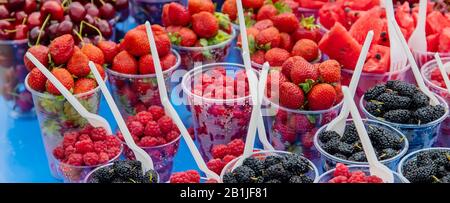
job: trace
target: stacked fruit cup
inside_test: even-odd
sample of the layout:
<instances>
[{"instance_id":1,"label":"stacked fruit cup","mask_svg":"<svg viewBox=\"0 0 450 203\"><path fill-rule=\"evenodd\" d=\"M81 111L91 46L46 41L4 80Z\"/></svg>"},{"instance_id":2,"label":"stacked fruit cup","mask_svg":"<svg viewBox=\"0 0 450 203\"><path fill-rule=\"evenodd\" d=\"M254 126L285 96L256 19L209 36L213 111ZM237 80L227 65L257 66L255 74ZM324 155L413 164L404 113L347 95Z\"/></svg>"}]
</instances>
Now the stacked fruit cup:
<instances>
[{"instance_id":1,"label":"stacked fruit cup","mask_svg":"<svg viewBox=\"0 0 450 203\"><path fill-rule=\"evenodd\" d=\"M316 148L320 153L324 172L335 168L337 163L342 163L346 165L368 165L364 152L355 128L348 127L353 124L353 120L349 119L347 122L346 131L342 137L340 137L336 134L331 135L332 132L326 130L329 125L325 125L318 130L314 138L314 144ZM388 166L391 170L395 170L400 159L402 157L407 153L409 146L408 140L406 138L399 130L377 121L373 120L366 120L365 118L364 122L369 134L371 141L375 148L378 158L382 164ZM382 136L386 136L388 135L393 136L385 139L390 143L383 143ZM332 141L337 138L337 144L340 146L333 146ZM376 134L379 130L383 130L381 134Z\"/></svg>"},{"instance_id":2,"label":"stacked fruit cup","mask_svg":"<svg viewBox=\"0 0 450 203\"><path fill-rule=\"evenodd\" d=\"M228 55L232 43L237 33L233 28L228 16L219 12L215 12L215 7L211 0L188 0L189 7L185 7L178 3L165 4L162 13L162 21L164 25L169 33L170 39L174 47L179 53L181 57L181 69L190 70L194 67L202 64L206 64L224 61Z\"/></svg>"},{"instance_id":3,"label":"stacked fruit cup","mask_svg":"<svg viewBox=\"0 0 450 203\"><path fill-rule=\"evenodd\" d=\"M360 101L360 109L366 116L369 119L378 121L397 129L405 135L409 143L409 151L413 151L429 147L436 143L438 136L441 123L448 117L449 109L447 102L441 97L435 94L440 104L434 106L429 104L430 99L414 85L401 81L388 81L386 85L382 84L378 85L367 91Z\"/></svg>"},{"instance_id":4,"label":"stacked fruit cup","mask_svg":"<svg viewBox=\"0 0 450 203\"><path fill-rule=\"evenodd\" d=\"M243 65L226 63L218 63L216 64L211 64L198 67L190 71L183 77L182 86L184 94L187 95L187 102L192 112L193 124L197 140L200 144L199 148L203 158L207 161L212 158L211 151L213 146L220 144L226 144L235 139L241 139L245 140L252 108L250 101L248 82Z\"/></svg>"},{"instance_id":5,"label":"stacked fruit cup","mask_svg":"<svg viewBox=\"0 0 450 203\"><path fill-rule=\"evenodd\" d=\"M379 178L375 178L372 176L370 176L370 169L368 165L351 165L346 167L348 171L340 171L336 168L330 170L324 173L317 179L316 183L382 183L380 179ZM392 183L408 183L410 182L401 175L401 174L394 172L393 171L394 178L394 182ZM362 179L358 180L358 177L354 177L342 178L360 173L359 171L363 172L365 177L361 180ZM371 180L373 181L368 181Z\"/></svg>"},{"instance_id":6,"label":"stacked fruit cup","mask_svg":"<svg viewBox=\"0 0 450 203\"><path fill-rule=\"evenodd\" d=\"M421 69L422 76L426 84L430 89L430 90L444 99L448 103L450 103L450 94L445 85L444 80L440 71L439 70L436 60L431 60L424 64ZM440 134L436 143L439 146L449 146L450 140L450 117L449 117L441 123ZM450 62L450 58L443 58L442 60L444 64Z\"/></svg>"}]
</instances>

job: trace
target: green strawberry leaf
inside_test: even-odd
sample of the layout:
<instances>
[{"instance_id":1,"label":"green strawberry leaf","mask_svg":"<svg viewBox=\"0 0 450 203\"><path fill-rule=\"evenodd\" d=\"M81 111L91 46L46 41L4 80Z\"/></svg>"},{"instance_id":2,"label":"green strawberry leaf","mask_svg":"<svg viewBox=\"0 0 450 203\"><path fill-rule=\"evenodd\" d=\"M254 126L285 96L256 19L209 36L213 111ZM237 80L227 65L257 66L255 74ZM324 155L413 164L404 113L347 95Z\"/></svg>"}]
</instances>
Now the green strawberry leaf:
<instances>
[{"instance_id":1,"label":"green strawberry leaf","mask_svg":"<svg viewBox=\"0 0 450 203\"><path fill-rule=\"evenodd\" d=\"M180 45L182 39L180 35L178 33L174 33L170 32L168 34L170 40L172 44L179 45Z\"/></svg>"},{"instance_id":2,"label":"green strawberry leaf","mask_svg":"<svg viewBox=\"0 0 450 203\"><path fill-rule=\"evenodd\" d=\"M267 51L271 49L271 44L269 41L269 43L262 45L258 45L255 47L259 50L262 50Z\"/></svg>"},{"instance_id":3,"label":"green strawberry leaf","mask_svg":"<svg viewBox=\"0 0 450 203\"><path fill-rule=\"evenodd\" d=\"M279 1L273 4L274 6L277 10L279 14L286 13L292 13L292 10L286 3Z\"/></svg>"},{"instance_id":4,"label":"green strawberry leaf","mask_svg":"<svg viewBox=\"0 0 450 203\"><path fill-rule=\"evenodd\" d=\"M302 88L302 89L305 93L305 94L309 93L310 89L311 90L315 83L315 81L310 79L307 79L305 83L303 83L299 84L300 88Z\"/></svg>"},{"instance_id":5,"label":"green strawberry leaf","mask_svg":"<svg viewBox=\"0 0 450 203\"><path fill-rule=\"evenodd\" d=\"M222 13L216 12L215 11L214 15L218 20L220 28L225 29L225 30L229 29L231 21L230 20L228 16L228 15Z\"/></svg>"},{"instance_id":6,"label":"green strawberry leaf","mask_svg":"<svg viewBox=\"0 0 450 203\"><path fill-rule=\"evenodd\" d=\"M245 21L246 28L247 27L252 27L256 22L253 17L253 12L249 11L249 13L248 11L244 17Z\"/></svg>"},{"instance_id":7,"label":"green strawberry leaf","mask_svg":"<svg viewBox=\"0 0 450 203\"><path fill-rule=\"evenodd\" d=\"M250 53L250 54L254 54L252 53L256 52L256 44L255 37L251 35L249 36L248 37L248 42Z\"/></svg>"},{"instance_id":8,"label":"green strawberry leaf","mask_svg":"<svg viewBox=\"0 0 450 203\"><path fill-rule=\"evenodd\" d=\"M207 40L207 46L210 45L208 46L219 44L228 40L231 38L231 35L221 30L219 30L217 34L213 37ZM204 46L203 43L202 46ZM202 43L201 41L200 43Z\"/></svg>"},{"instance_id":9,"label":"green strawberry leaf","mask_svg":"<svg viewBox=\"0 0 450 203\"><path fill-rule=\"evenodd\" d=\"M313 17L315 16L305 17L302 16L302 18L300 22L300 25L305 28L310 30L317 29L319 26L315 23L316 21L317 20Z\"/></svg>"},{"instance_id":10,"label":"green strawberry leaf","mask_svg":"<svg viewBox=\"0 0 450 203\"><path fill-rule=\"evenodd\" d=\"M212 59L213 55L212 54L209 50L206 50L202 52L203 56L207 59ZM209 46L209 43L207 39L203 38L202 37L199 41L199 42L202 47L206 47Z\"/></svg>"},{"instance_id":11,"label":"green strawberry leaf","mask_svg":"<svg viewBox=\"0 0 450 203\"><path fill-rule=\"evenodd\" d=\"M307 117L308 121L312 124L315 124L316 122L316 116L312 115L307 115Z\"/></svg>"}]
</instances>

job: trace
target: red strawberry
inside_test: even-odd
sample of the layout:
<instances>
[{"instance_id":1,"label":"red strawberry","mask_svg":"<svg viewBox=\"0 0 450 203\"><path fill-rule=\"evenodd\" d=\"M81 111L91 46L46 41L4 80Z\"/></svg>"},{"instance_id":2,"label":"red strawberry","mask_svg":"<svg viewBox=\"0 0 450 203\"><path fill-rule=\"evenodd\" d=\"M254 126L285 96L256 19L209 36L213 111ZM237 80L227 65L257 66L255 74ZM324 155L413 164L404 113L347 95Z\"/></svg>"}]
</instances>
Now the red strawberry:
<instances>
[{"instance_id":1,"label":"red strawberry","mask_svg":"<svg viewBox=\"0 0 450 203\"><path fill-rule=\"evenodd\" d=\"M268 28L273 27L273 22L269 19L265 19L267 20L262 20L257 22L253 25L253 29L254 28L260 31L264 30Z\"/></svg>"},{"instance_id":2,"label":"red strawberry","mask_svg":"<svg viewBox=\"0 0 450 203\"><path fill-rule=\"evenodd\" d=\"M71 58L70 59L67 64L67 70L72 74L79 78L87 76L90 72L90 69L88 65L89 61L89 58L81 51L75 51Z\"/></svg>"},{"instance_id":3,"label":"red strawberry","mask_svg":"<svg viewBox=\"0 0 450 203\"><path fill-rule=\"evenodd\" d=\"M301 62L305 62L305 59L299 56L295 56L291 57L284 62L282 66L282 70L281 70L284 75L288 78L290 78L291 71L293 68L302 65L300 64L302 63L298 64L299 60Z\"/></svg>"},{"instance_id":4,"label":"red strawberry","mask_svg":"<svg viewBox=\"0 0 450 203\"><path fill-rule=\"evenodd\" d=\"M74 89L73 92L75 94L79 94L83 93L88 92L96 88L97 86L97 84L95 80L94 79L86 78L79 78L75 83Z\"/></svg>"},{"instance_id":5,"label":"red strawberry","mask_svg":"<svg viewBox=\"0 0 450 203\"><path fill-rule=\"evenodd\" d=\"M36 45L29 48L28 51L29 52L32 54L46 67L48 66L48 58L49 50L46 46L40 45ZM23 59L24 61L24 63L28 71L34 70L32 69L36 67L34 65L25 55Z\"/></svg>"},{"instance_id":6,"label":"red strawberry","mask_svg":"<svg viewBox=\"0 0 450 203\"><path fill-rule=\"evenodd\" d=\"M112 41L107 41L101 40L97 45L98 48L103 52L104 56L105 62L110 64L119 51L118 47L116 43Z\"/></svg>"},{"instance_id":7,"label":"red strawberry","mask_svg":"<svg viewBox=\"0 0 450 203\"><path fill-rule=\"evenodd\" d=\"M450 52L450 28L448 27L446 28L444 28L441 33L439 39L438 48L439 52L443 52L446 53Z\"/></svg>"},{"instance_id":8,"label":"red strawberry","mask_svg":"<svg viewBox=\"0 0 450 203\"><path fill-rule=\"evenodd\" d=\"M336 84L338 85L334 86L334 88L336 92L336 103L337 103L341 102L344 96L342 91L342 87L341 84Z\"/></svg>"},{"instance_id":9,"label":"red strawberry","mask_svg":"<svg viewBox=\"0 0 450 203\"><path fill-rule=\"evenodd\" d=\"M40 69L35 68L29 73L28 80L28 86L34 90L41 92L45 91L45 86L47 79L43 73L38 70Z\"/></svg>"},{"instance_id":10,"label":"red strawberry","mask_svg":"<svg viewBox=\"0 0 450 203\"><path fill-rule=\"evenodd\" d=\"M170 21L168 12L169 10L169 4L164 4L163 8L162 9L162 13L161 17L162 23L164 26L169 26L171 25L171 21Z\"/></svg>"},{"instance_id":11,"label":"red strawberry","mask_svg":"<svg viewBox=\"0 0 450 203\"><path fill-rule=\"evenodd\" d=\"M171 53L172 54L168 54L160 59L161 64L162 68L163 71L167 70L171 68L175 65L177 61L177 57L173 54Z\"/></svg>"},{"instance_id":12,"label":"red strawberry","mask_svg":"<svg viewBox=\"0 0 450 203\"><path fill-rule=\"evenodd\" d=\"M255 39L258 46L267 48L268 49L278 47L281 39L279 33L278 29L275 28L275 27L271 27L261 31L256 37Z\"/></svg>"},{"instance_id":13,"label":"red strawberry","mask_svg":"<svg viewBox=\"0 0 450 203\"><path fill-rule=\"evenodd\" d=\"M195 32L188 28L184 27L167 27L168 31L170 34L170 39L173 44L187 47L191 47L195 45L197 41L197 36L195 33Z\"/></svg>"},{"instance_id":14,"label":"red strawberry","mask_svg":"<svg viewBox=\"0 0 450 203\"><path fill-rule=\"evenodd\" d=\"M265 52L263 50L259 50L255 52L251 55L251 60L256 63L259 64L263 64L265 61Z\"/></svg>"},{"instance_id":15,"label":"red strawberry","mask_svg":"<svg viewBox=\"0 0 450 203\"><path fill-rule=\"evenodd\" d=\"M278 10L271 4L267 4L263 6L259 9L259 10L257 14L256 20L259 21L266 19L270 19L277 15L278 14Z\"/></svg>"},{"instance_id":16,"label":"red strawberry","mask_svg":"<svg viewBox=\"0 0 450 203\"><path fill-rule=\"evenodd\" d=\"M139 63L139 73L142 74L155 74L155 69L153 60L152 55L148 54L147 55L141 56L138 63Z\"/></svg>"},{"instance_id":17,"label":"red strawberry","mask_svg":"<svg viewBox=\"0 0 450 203\"><path fill-rule=\"evenodd\" d=\"M182 5L178 3L173 2L168 5L168 9L167 14L171 25L187 26L190 22L191 20L191 16L188 9L186 8Z\"/></svg>"},{"instance_id":18,"label":"red strawberry","mask_svg":"<svg viewBox=\"0 0 450 203\"><path fill-rule=\"evenodd\" d=\"M276 96L279 92L280 85L285 82L289 82L288 78L282 73L280 71L274 70L272 71L270 71L270 73L268 75L266 84L267 88L267 94L269 98L272 98L272 96Z\"/></svg>"},{"instance_id":19,"label":"red strawberry","mask_svg":"<svg viewBox=\"0 0 450 203\"><path fill-rule=\"evenodd\" d=\"M314 82L318 80L319 78L319 72L317 68L306 61L297 61L296 66L292 67L291 73L290 74L290 78L293 83L298 85L303 83L307 83L309 81Z\"/></svg>"},{"instance_id":20,"label":"red strawberry","mask_svg":"<svg viewBox=\"0 0 450 203\"><path fill-rule=\"evenodd\" d=\"M322 84L318 84L313 87L307 96L309 108L311 110L323 110L331 108L334 104L335 104L337 95L335 90L334 87L329 84L323 83Z\"/></svg>"},{"instance_id":21,"label":"red strawberry","mask_svg":"<svg viewBox=\"0 0 450 203\"><path fill-rule=\"evenodd\" d=\"M280 33L280 41L279 48L282 48L288 51L289 52L290 52L293 46L293 43L290 35L286 33Z\"/></svg>"},{"instance_id":22,"label":"red strawberry","mask_svg":"<svg viewBox=\"0 0 450 203\"><path fill-rule=\"evenodd\" d=\"M134 56L138 57L141 56L148 54L150 51L150 47L148 41L147 35L145 31L137 30L138 29L134 29L127 32L123 40L123 44L126 51Z\"/></svg>"},{"instance_id":23,"label":"red strawberry","mask_svg":"<svg viewBox=\"0 0 450 203\"><path fill-rule=\"evenodd\" d=\"M70 91L74 88L74 80L70 72L63 68L54 68L52 71L52 73L63 85L65 87ZM60 95L60 93L53 84L49 81L47 81L46 84L46 91L54 95Z\"/></svg>"},{"instance_id":24,"label":"red strawberry","mask_svg":"<svg viewBox=\"0 0 450 203\"><path fill-rule=\"evenodd\" d=\"M154 37L158 53L159 57L163 57L170 53L171 51L171 42L167 34L166 33L162 34L158 34L154 33L156 36ZM147 53L149 53L150 50L149 49ZM148 40L147 41L148 43Z\"/></svg>"},{"instance_id":25,"label":"red strawberry","mask_svg":"<svg viewBox=\"0 0 450 203\"><path fill-rule=\"evenodd\" d=\"M134 57L126 51L122 51L118 54L117 54L113 61L112 70L113 70L120 73L129 74L137 74L138 70L138 64Z\"/></svg>"},{"instance_id":26,"label":"red strawberry","mask_svg":"<svg viewBox=\"0 0 450 203\"><path fill-rule=\"evenodd\" d=\"M242 0L242 4L244 8L257 10L263 6L264 2L264 0Z\"/></svg>"},{"instance_id":27,"label":"red strawberry","mask_svg":"<svg viewBox=\"0 0 450 203\"><path fill-rule=\"evenodd\" d=\"M214 13L215 9L214 3L210 0L189 0L188 3L188 8L191 15L202 12L203 11L211 13Z\"/></svg>"},{"instance_id":28,"label":"red strawberry","mask_svg":"<svg viewBox=\"0 0 450 203\"><path fill-rule=\"evenodd\" d=\"M290 82L286 82L281 84L280 88L279 97L280 101L279 101L282 106L292 109L298 109L302 107L304 103L304 94L303 92L298 85L295 84Z\"/></svg>"},{"instance_id":29,"label":"red strawberry","mask_svg":"<svg viewBox=\"0 0 450 203\"><path fill-rule=\"evenodd\" d=\"M105 62L104 55L101 49L92 44L84 44L81 50L89 59L91 61L98 64L104 64Z\"/></svg>"},{"instance_id":30,"label":"red strawberry","mask_svg":"<svg viewBox=\"0 0 450 203\"><path fill-rule=\"evenodd\" d=\"M319 51L318 46L314 41L307 39L303 39L298 41L297 41L293 48L291 52L293 56L300 56L302 57L306 60L310 62L316 60L319 56Z\"/></svg>"},{"instance_id":31,"label":"red strawberry","mask_svg":"<svg viewBox=\"0 0 450 203\"><path fill-rule=\"evenodd\" d=\"M340 81L341 77L341 68L339 63L335 60L328 60L326 61L321 63L318 68L320 75L321 80L326 83L336 83Z\"/></svg>"},{"instance_id":32,"label":"red strawberry","mask_svg":"<svg viewBox=\"0 0 450 203\"><path fill-rule=\"evenodd\" d=\"M278 48L273 48L266 52L265 56L265 60L272 66L280 66L290 57L290 53L284 49Z\"/></svg>"},{"instance_id":33,"label":"red strawberry","mask_svg":"<svg viewBox=\"0 0 450 203\"><path fill-rule=\"evenodd\" d=\"M303 18L301 20L299 28L292 33L291 35L293 39L293 41L297 41L301 39L309 39L314 41L317 43L319 42L321 38L321 34L318 27L315 23L316 19L312 16L311 17Z\"/></svg>"},{"instance_id":34,"label":"red strawberry","mask_svg":"<svg viewBox=\"0 0 450 203\"><path fill-rule=\"evenodd\" d=\"M210 38L216 35L219 29L219 25L218 21L213 14L208 12L203 11L201 12L193 15L192 18L192 26L193 30L199 37L206 38Z\"/></svg>"},{"instance_id":35,"label":"red strawberry","mask_svg":"<svg viewBox=\"0 0 450 203\"><path fill-rule=\"evenodd\" d=\"M225 0L225 1L222 6L222 13L227 14L229 17L231 21L235 21L237 17L237 9L236 0Z\"/></svg>"},{"instance_id":36,"label":"red strawberry","mask_svg":"<svg viewBox=\"0 0 450 203\"><path fill-rule=\"evenodd\" d=\"M104 68L100 65L99 64L95 64L97 70L102 78L104 79L106 76Z\"/></svg>"},{"instance_id":37,"label":"red strawberry","mask_svg":"<svg viewBox=\"0 0 450 203\"><path fill-rule=\"evenodd\" d=\"M299 27L299 21L295 15L296 14L290 13L282 13L272 18L274 25L277 28L282 32L291 33L298 29Z\"/></svg>"},{"instance_id":38,"label":"red strawberry","mask_svg":"<svg viewBox=\"0 0 450 203\"><path fill-rule=\"evenodd\" d=\"M71 34L66 34L61 36L54 39L51 42L49 46L49 51L53 62L58 65L66 63L70 58L72 55L74 51L74 40Z\"/></svg>"}]
</instances>

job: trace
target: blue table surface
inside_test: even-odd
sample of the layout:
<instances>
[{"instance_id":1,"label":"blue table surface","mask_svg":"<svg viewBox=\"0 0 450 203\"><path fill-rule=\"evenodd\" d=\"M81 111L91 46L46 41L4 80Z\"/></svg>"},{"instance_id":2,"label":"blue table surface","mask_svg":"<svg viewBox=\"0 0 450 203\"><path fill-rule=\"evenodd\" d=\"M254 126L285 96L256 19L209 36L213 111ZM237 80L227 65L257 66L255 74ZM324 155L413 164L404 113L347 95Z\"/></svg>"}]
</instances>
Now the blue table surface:
<instances>
[{"instance_id":1,"label":"blue table surface","mask_svg":"<svg viewBox=\"0 0 450 203\"><path fill-rule=\"evenodd\" d=\"M61 182L52 177L48 167L38 122L36 118L32 119L13 119L9 117L7 108L4 100L0 98L0 183L5 182L12 183L25 182L46 183ZM181 139L180 147L175 159L173 171L182 171L192 169L198 169L183 139ZM114 127L115 121L105 101L101 101L100 115L104 116ZM241 63L239 50L235 49L233 44L226 62L230 62ZM178 111L186 126L190 127L190 116L184 111ZM178 108L186 108L183 106Z\"/></svg>"}]
</instances>

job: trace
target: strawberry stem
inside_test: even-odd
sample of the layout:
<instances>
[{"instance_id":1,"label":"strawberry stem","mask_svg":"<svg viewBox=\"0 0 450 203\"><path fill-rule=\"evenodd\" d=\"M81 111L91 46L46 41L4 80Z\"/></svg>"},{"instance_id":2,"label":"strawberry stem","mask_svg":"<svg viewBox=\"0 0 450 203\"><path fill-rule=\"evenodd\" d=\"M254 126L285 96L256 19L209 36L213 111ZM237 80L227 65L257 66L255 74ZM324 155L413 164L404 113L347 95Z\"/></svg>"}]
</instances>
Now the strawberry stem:
<instances>
[{"instance_id":1,"label":"strawberry stem","mask_svg":"<svg viewBox=\"0 0 450 203\"><path fill-rule=\"evenodd\" d=\"M40 30L38 37L36 41L36 44L34 45L39 45L40 41L41 35L43 31L51 16L51 14L48 14L45 19L44 22L41 27Z\"/></svg>"}]
</instances>

